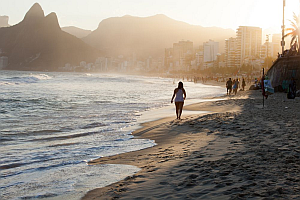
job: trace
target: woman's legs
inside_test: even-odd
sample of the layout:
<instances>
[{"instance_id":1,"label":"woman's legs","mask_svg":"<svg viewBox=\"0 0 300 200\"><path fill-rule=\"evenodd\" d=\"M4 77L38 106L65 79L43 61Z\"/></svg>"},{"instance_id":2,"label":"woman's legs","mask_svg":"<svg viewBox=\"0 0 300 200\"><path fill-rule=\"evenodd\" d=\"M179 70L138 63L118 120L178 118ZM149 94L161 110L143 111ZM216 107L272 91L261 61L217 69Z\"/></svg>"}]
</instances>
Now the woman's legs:
<instances>
[{"instance_id":1,"label":"woman's legs","mask_svg":"<svg viewBox=\"0 0 300 200\"><path fill-rule=\"evenodd\" d=\"M184 103L185 102L175 102L176 110L177 119L180 119L181 117L183 107Z\"/></svg>"},{"instance_id":2,"label":"woman's legs","mask_svg":"<svg viewBox=\"0 0 300 200\"><path fill-rule=\"evenodd\" d=\"M176 110L176 114L178 120L179 118L178 116L179 112L178 114L179 108L179 102L175 102Z\"/></svg>"},{"instance_id":3,"label":"woman's legs","mask_svg":"<svg viewBox=\"0 0 300 200\"><path fill-rule=\"evenodd\" d=\"M179 108L179 120L181 117L182 111L184 103L185 102L178 102L180 103Z\"/></svg>"}]
</instances>

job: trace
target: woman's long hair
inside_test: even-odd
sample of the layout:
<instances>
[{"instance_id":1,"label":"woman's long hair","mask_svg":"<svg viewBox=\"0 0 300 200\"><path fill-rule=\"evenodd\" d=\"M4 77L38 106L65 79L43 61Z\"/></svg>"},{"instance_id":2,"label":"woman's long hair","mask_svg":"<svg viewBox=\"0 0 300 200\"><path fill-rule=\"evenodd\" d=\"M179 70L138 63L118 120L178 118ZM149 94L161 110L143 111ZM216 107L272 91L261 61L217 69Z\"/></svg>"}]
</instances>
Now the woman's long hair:
<instances>
[{"instance_id":1,"label":"woman's long hair","mask_svg":"<svg viewBox=\"0 0 300 200\"><path fill-rule=\"evenodd\" d=\"M183 87L183 83L180 81L178 84L178 89L182 89Z\"/></svg>"}]
</instances>

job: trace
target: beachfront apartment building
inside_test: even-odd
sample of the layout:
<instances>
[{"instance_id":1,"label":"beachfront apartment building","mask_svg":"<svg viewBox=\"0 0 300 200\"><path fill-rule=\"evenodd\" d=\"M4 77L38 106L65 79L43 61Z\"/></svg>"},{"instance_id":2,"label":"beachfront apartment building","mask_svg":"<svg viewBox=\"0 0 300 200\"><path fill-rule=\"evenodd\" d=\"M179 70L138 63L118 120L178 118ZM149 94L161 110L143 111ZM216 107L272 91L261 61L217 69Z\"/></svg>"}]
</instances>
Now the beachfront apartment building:
<instances>
[{"instance_id":1,"label":"beachfront apartment building","mask_svg":"<svg viewBox=\"0 0 300 200\"><path fill-rule=\"evenodd\" d=\"M206 69L210 68L218 66L217 65L217 57L219 54L219 42L216 42L212 40L210 40L208 41L203 43L203 64L201 68L202 69Z\"/></svg>"},{"instance_id":2,"label":"beachfront apartment building","mask_svg":"<svg viewBox=\"0 0 300 200\"><path fill-rule=\"evenodd\" d=\"M237 30L237 56L239 60L239 66L241 67L243 63L244 65L244 60L258 58L260 58L261 47L262 43L262 28L257 27L245 26L240 26Z\"/></svg>"},{"instance_id":3,"label":"beachfront apartment building","mask_svg":"<svg viewBox=\"0 0 300 200\"><path fill-rule=\"evenodd\" d=\"M178 43L174 43L173 46L173 48L166 48L165 51L164 64L167 69L165 70L169 70L173 71L173 70L177 71L181 70L185 71L187 69L191 66L191 62L193 58L194 54L193 46L193 42L189 41L179 41Z\"/></svg>"},{"instance_id":4,"label":"beachfront apartment building","mask_svg":"<svg viewBox=\"0 0 300 200\"><path fill-rule=\"evenodd\" d=\"M232 38L232 37L226 40L225 41L225 66L228 67L239 67L239 63L240 63L237 50L237 38Z\"/></svg>"},{"instance_id":5,"label":"beachfront apartment building","mask_svg":"<svg viewBox=\"0 0 300 200\"><path fill-rule=\"evenodd\" d=\"M189 41L179 41L178 43L174 43L173 46L173 58L177 60L179 60L182 56L183 58L186 53L192 53L193 51L193 42Z\"/></svg>"},{"instance_id":6,"label":"beachfront apartment building","mask_svg":"<svg viewBox=\"0 0 300 200\"><path fill-rule=\"evenodd\" d=\"M282 34L280 33L276 34L273 34L272 37L272 49L273 47L272 53L272 57L277 57L278 53L281 54L282 52L281 42L282 40ZM285 42L285 48L289 49L290 48L290 44L291 40L292 37L286 37L284 38Z\"/></svg>"},{"instance_id":7,"label":"beachfront apartment building","mask_svg":"<svg viewBox=\"0 0 300 200\"><path fill-rule=\"evenodd\" d=\"M273 49L272 43L270 42L266 42L262 45L261 49L261 53L260 55L261 59L264 59L268 57L271 57Z\"/></svg>"},{"instance_id":8,"label":"beachfront apartment building","mask_svg":"<svg viewBox=\"0 0 300 200\"><path fill-rule=\"evenodd\" d=\"M217 56L219 52L219 42L216 42L212 40L207 41L209 42L204 42L203 45L203 61L204 63L208 62L212 62L217 60Z\"/></svg>"},{"instance_id":9,"label":"beachfront apartment building","mask_svg":"<svg viewBox=\"0 0 300 200\"><path fill-rule=\"evenodd\" d=\"M258 27L244 26L239 26L236 33L236 38L230 38L225 41L225 66L228 67L235 67L239 68L250 60L260 59L261 55L262 41L262 29Z\"/></svg>"},{"instance_id":10,"label":"beachfront apartment building","mask_svg":"<svg viewBox=\"0 0 300 200\"><path fill-rule=\"evenodd\" d=\"M197 67L197 69L202 69L201 66L203 66L203 49L202 51L198 51L195 55L195 64Z\"/></svg>"}]
</instances>

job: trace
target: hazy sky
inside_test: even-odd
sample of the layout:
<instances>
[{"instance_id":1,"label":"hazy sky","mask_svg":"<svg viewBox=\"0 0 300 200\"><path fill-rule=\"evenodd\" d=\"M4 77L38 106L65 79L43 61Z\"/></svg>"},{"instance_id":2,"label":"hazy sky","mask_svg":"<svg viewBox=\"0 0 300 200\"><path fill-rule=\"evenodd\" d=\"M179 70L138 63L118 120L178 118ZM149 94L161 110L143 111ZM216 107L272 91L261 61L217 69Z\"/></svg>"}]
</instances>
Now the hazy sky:
<instances>
[{"instance_id":1,"label":"hazy sky","mask_svg":"<svg viewBox=\"0 0 300 200\"><path fill-rule=\"evenodd\" d=\"M159 14L164 14L173 19L186 22L190 24L208 27L213 26L235 29L240 25L247 26L257 26L266 29L272 28L279 32L282 22L282 8L283 0L0 0L0 15L6 15L10 17L9 23L12 25L21 21L28 10L35 2L39 3L42 7L46 15L52 12L56 12L61 26L76 26L84 29L95 30L101 20L111 17L128 15L144 17ZM299 0L286 0L286 24L289 25L288 19L292 19L292 12L298 14L300 6Z\"/></svg>"}]
</instances>

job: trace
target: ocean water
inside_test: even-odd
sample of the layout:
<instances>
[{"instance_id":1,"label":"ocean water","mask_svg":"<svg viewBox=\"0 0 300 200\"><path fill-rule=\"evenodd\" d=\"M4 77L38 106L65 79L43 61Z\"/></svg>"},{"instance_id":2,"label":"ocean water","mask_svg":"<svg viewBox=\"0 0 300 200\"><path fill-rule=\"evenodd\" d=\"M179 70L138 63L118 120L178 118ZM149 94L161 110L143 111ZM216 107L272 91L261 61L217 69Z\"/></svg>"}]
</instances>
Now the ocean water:
<instances>
[{"instance_id":1,"label":"ocean water","mask_svg":"<svg viewBox=\"0 0 300 200\"><path fill-rule=\"evenodd\" d=\"M166 108L174 108L170 106L170 100L174 89L177 85L178 80L137 76L70 73L0 71L0 170L1 174L0 189L0 199L80 199L87 191L114 183L139 171L138 167L125 165L97 165L93 166L87 165L88 161L93 159L151 147L155 145L155 141L144 139L135 139L132 134L141 117L147 118L147 111L154 112L159 109ZM184 82L185 87L189 101L198 101L207 96L216 96L226 93L223 88L198 84L190 82ZM160 111L175 116L175 110L171 113Z\"/></svg>"}]
</instances>

